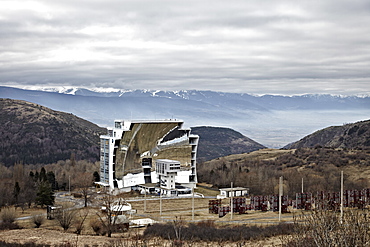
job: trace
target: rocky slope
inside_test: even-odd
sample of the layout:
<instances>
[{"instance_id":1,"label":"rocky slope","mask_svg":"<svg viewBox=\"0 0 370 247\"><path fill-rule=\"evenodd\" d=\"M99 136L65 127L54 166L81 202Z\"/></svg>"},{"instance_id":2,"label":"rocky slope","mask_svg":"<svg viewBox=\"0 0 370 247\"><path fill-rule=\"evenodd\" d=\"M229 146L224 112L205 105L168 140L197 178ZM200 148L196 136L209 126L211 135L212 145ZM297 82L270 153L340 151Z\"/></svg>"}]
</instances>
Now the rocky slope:
<instances>
[{"instance_id":1,"label":"rocky slope","mask_svg":"<svg viewBox=\"0 0 370 247\"><path fill-rule=\"evenodd\" d=\"M8 166L14 165L14 163L19 162L26 164L35 164L39 163L44 164L69 159L73 155L77 159L84 159L94 161L99 160L99 135L105 133L105 129L101 128L94 124L71 114L55 111L40 105L19 100L4 99L0 99L0 162Z\"/></svg>"}]
</instances>

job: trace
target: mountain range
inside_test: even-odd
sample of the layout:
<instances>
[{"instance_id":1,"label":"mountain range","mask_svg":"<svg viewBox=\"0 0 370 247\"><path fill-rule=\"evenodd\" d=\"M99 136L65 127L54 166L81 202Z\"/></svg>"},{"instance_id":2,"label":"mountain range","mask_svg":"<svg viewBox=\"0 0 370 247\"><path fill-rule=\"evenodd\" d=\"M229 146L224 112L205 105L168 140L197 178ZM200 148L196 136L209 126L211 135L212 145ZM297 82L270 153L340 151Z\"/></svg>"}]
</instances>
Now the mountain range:
<instances>
[{"instance_id":1,"label":"mountain range","mask_svg":"<svg viewBox=\"0 0 370 247\"><path fill-rule=\"evenodd\" d=\"M92 90L80 88L35 88L31 90L7 87L0 87L0 98L6 98L24 100L42 105L58 111L68 112L101 126L111 126L115 119L165 119L169 118L182 119L188 127L201 126L214 126L230 128L235 130L265 146L279 148L299 139L313 132L326 127L368 119L370 115L370 97L321 95L282 96L272 95L257 96L248 94L229 93L191 90L187 91L169 91L104 89Z\"/></svg>"}]
</instances>

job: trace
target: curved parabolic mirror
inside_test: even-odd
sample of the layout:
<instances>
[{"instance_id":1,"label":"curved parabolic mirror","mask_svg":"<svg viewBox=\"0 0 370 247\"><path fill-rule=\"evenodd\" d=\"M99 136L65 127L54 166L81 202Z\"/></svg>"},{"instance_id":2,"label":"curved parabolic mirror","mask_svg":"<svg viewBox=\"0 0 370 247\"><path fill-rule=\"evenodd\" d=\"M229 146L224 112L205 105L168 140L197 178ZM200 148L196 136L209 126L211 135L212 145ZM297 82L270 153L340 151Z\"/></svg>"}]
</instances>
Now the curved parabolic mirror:
<instances>
[{"instance_id":1,"label":"curved parabolic mirror","mask_svg":"<svg viewBox=\"0 0 370 247\"><path fill-rule=\"evenodd\" d=\"M189 143L189 134L190 130L186 130L181 129L182 122L168 121L170 122L146 122L131 123L130 127L128 131L124 131L115 155L116 156L115 175L116 179L121 179L129 173L139 173L143 171L142 165L142 161L148 158L153 160L162 159L167 159L179 161L181 165L181 170L191 170L192 147ZM152 170L155 168L153 165Z\"/></svg>"}]
</instances>

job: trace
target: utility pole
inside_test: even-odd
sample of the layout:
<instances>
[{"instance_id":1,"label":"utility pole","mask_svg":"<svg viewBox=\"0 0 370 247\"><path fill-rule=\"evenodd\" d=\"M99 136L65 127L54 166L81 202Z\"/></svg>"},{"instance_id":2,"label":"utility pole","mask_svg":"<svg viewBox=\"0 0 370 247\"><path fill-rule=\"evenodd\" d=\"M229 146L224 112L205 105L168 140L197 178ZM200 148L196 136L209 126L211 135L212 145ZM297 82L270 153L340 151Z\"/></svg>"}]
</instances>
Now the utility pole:
<instances>
[{"instance_id":1,"label":"utility pole","mask_svg":"<svg viewBox=\"0 0 370 247\"><path fill-rule=\"evenodd\" d=\"M302 180L301 187L302 188L301 192L304 193L304 179L302 176Z\"/></svg>"},{"instance_id":2,"label":"utility pole","mask_svg":"<svg viewBox=\"0 0 370 247\"><path fill-rule=\"evenodd\" d=\"M231 221L233 218L233 182L231 182L231 196L230 201L231 207L230 205L231 210L230 208L231 214Z\"/></svg>"},{"instance_id":3,"label":"utility pole","mask_svg":"<svg viewBox=\"0 0 370 247\"><path fill-rule=\"evenodd\" d=\"M160 216L162 216L162 190L161 188L160 195Z\"/></svg>"},{"instance_id":4,"label":"utility pole","mask_svg":"<svg viewBox=\"0 0 370 247\"><path fill-rule=\"evenodd\" d=\"M146 211L146 205L147 207L146 202L147 204L146 199L146 188L144 187L145 194L144 195L144 214Z\"/></svg>"},{"instance_id":5,"label":"utility pole","mask_svg":"<svg viewBox=\"0 0 370 247\"><path fill-rule=\"evenodd\" d=\"M69 196L71 194L70 187L70 174L69 177Z\"/></svg>"},{"instance_id":6,"label":"utility pole","mask_svg":"<svg viewBox=\"0 0 370 247\"><path fill-rule=\"evenodd\" d=\"M279 179L279 202L278 200L279 204L279 222L281 221L282 205L283 189L282 185L283 183L283 179L282 175Z\"/></svg>"},{"instance_id":7,"label":"utility pole","mask_svg":"<svg viewBox=\"0 0 370 247\"><path fill-rule=\"evenodd\" d=\"M192 221L194 221L194 187L192 187Z\"/></svg>"}]
</instances>

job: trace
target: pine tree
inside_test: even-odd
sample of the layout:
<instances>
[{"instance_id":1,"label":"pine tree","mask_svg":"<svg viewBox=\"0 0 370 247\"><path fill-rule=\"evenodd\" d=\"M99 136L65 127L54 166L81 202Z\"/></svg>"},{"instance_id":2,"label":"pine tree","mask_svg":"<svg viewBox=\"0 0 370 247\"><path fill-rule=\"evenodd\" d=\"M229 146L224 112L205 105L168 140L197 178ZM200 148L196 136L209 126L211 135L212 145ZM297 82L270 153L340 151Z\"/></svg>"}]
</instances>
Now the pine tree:
<instances>
[{"instance_id":1,"label":"pine tree","mask_svg":"<svg viewBox=\"0 0 370 247\"><path fill-rule=\"evenodd\" d=\"M20 189L21 190L18 182L16 182L14 188L13 192L14 200L14 204L17 204L18 202L18 198L20 193Z\"/></svg>"},{"instance_id":2,"label":"pine tree","mask_svg":"<svg viewBox=\"0 0 370 247\"><path fill-rule=\"evenodd\" d=\"M58 184L56 180L55 175L52 171L48 171L50 172L47 172L46 177L47 175L47 179L51 186L52 186L52 190L55 191L53 190L58 190Z\"/></svg>"},{"instance_id":3,"label":"pine tree","mask_svg":"<svg viewBox=\"0 0 370 247\"><path fill-rule=\"evenodd\" d=\"M42 183L43 182L47 181L47 177L45 168L43 166L40 171L40 175L39 179Z\"/></svg>"},{"instance_id":4,"label":"pine tree","mask_svg":"<svg viewBox=\"0 0 370 247\"><path fill-rule=\"evenodd\" d=\"M54 195L52 188L49 182L47 181L40 181L38 185L38 187L36 197L36 203L42 207L43 207L46 205L53 205L54 203L55 198Z\"/></svg>"},{"instance_id":5,"label":"pine tree","mask_svg":"<svg viewBox=\"0 0 370 247\"><path fill-rule=\"evenodd\" d=\"M33 177L35 182L38 182L39 180L40 175L38 171L36 171L34 176Z\"/></svg>"},{"instance_id":6,"label":"pine tree","mask_svg":"<svg viewBox=\"0 0 370 247\"><path fill-rule=\"evenodd\" d=\"M96 170L93 174L94 180L94 182L100 182L100 176L98 172Z\"/></svg>"}]
</instances>

